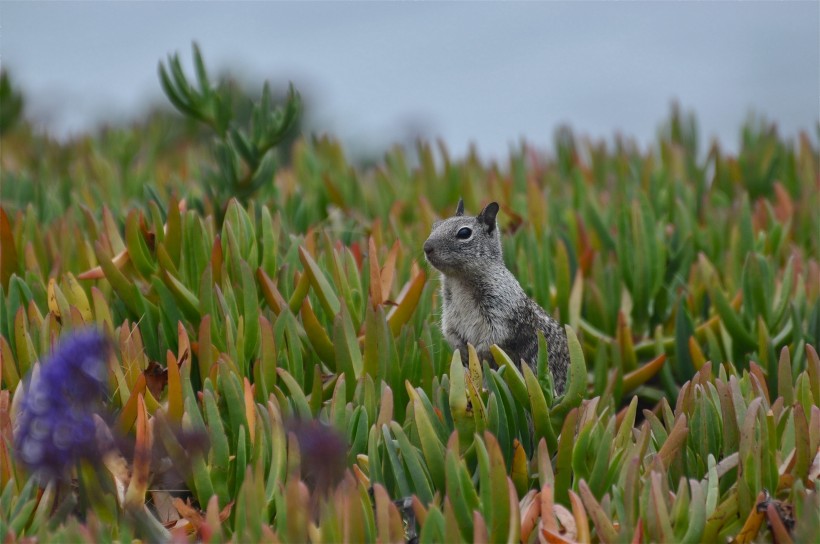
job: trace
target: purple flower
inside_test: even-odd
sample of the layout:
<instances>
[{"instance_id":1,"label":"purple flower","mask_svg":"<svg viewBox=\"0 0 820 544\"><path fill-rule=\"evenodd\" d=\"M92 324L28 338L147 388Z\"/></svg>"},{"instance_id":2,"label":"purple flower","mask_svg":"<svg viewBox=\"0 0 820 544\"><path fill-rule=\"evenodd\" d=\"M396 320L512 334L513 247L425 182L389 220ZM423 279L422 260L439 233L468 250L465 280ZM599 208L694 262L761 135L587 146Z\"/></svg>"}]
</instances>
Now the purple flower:
<instances>
[{"instance_id":1,"label":"purple flower","mask_svg":"<svg viewBox=\"0 0 820 544\"><path fill-rule=\"evenodd\" d=\"M106 337L95 328L75 332L64 338L52 353L42 364L39 375L30 379L17 419L15 443L19 458L30 470L44 480L63 476L67 468L81 458L93 457L97 453L93 415L98 412L102 396L107 392L107 375L106 360L110 347Z\"/></svg>"},{"instance_id":2,"label":"purple flower","mask_svg":"<svg viewBox=\"0 0 820 544\"><path fill-rule=\"evenodd\" d=\"M289 431L294 433L299 443L302 473L302 477L312 490L324 493L333 489L341 480L345 474L348 445L346 441L334 428L316 420L297 420L290 421L288 425Z\"/></svg>"}]
</instances>

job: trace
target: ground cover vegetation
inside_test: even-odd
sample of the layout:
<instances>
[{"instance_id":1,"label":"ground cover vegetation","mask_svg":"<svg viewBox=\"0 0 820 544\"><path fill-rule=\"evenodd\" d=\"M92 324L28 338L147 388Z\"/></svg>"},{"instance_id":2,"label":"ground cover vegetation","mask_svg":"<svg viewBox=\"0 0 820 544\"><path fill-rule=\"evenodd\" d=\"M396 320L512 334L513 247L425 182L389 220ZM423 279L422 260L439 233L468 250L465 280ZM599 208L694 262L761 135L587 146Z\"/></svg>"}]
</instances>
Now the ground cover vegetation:
<instances>
[{"instance_id":1,"label":"ground cover vegetation","mask_svg":"<svg viewBox=\"0 0 820 544\"><path fill-rule=\"evenodd\" d=\"M2 158L0 353L0 532L5 540L71 541L158 540L333 542L343 541L706 542L807 542L816 538L820 516L820 306L818 150L806 134L787 140L760 119L746 124L736 157L714 143L700 153L695 119L675 108L647 151L622 137L595 143L561 128L548 152L522 145L503 163L485 162L475 153L454 161L443 144L394 149L370 166L356 165L332 137L299 137L300 101L296 90L248 98L235 86L212 82L196 49L188 74L177 56L160 64L160 83L180 116L154 112L141 122L58 143L38 132L21 116L24 101L5 74L0 87ZM451 214L460 196L471 211L498 200L506 263L537 302L566 324L572 361L567 392L554 398L543 347L537 368L518 368L499 349L496 366L451 352L438 329L438 284L420 249L434 219Z\"/></svg>"}]
</instances>

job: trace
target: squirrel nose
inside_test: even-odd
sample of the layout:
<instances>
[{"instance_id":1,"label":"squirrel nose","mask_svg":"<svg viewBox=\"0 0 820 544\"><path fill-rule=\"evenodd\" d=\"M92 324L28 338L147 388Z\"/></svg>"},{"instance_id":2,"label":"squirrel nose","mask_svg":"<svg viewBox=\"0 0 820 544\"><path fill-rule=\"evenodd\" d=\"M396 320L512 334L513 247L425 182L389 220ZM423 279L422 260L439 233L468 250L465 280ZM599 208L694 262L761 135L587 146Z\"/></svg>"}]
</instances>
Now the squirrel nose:
<instances>
[{"instance_id":1,"label":"squirrel nose","mask_svg":"<svg viewBox=\"0 0 820 544\"><path fill-rule=\"evenodd\" d=\"M429 240L426 240L423 246L424 251L426 255L430 255L433 251L433 246Z\"/></svg>"}]
</instances>

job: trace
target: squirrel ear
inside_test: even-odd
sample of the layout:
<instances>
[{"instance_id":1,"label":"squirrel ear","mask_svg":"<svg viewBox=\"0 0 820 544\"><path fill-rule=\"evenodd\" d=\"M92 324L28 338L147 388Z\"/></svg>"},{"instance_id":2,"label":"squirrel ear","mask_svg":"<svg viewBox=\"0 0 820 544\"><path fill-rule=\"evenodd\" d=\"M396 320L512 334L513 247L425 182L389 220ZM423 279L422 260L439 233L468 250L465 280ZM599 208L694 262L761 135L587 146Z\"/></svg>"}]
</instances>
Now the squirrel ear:
<instances>
[{"instance_id":1,"label":"squirrel ear","mask_svg":"<svg viewBox=\"0 0 820 544\"><path fill-rule=\"evenodd\" d=\"M458 203L457 205L457 209L455 215L458 216L463 216L464 214L464 206L463 199L460 198Z\"/></svg>"},{"instance_id":2,"label":"squirrel ear","mask_svg":"<svg viewBox=\"0 0 820 544\"><path fill-rule=\"evenodd\" d=\"M495 229L496 225L496 217L499 210L499 206L497 202L492 202L485 207L481 212L478 217L479 221L484 224L488 227L488 233L490 233Z\"/></svg>"}]
</instances>

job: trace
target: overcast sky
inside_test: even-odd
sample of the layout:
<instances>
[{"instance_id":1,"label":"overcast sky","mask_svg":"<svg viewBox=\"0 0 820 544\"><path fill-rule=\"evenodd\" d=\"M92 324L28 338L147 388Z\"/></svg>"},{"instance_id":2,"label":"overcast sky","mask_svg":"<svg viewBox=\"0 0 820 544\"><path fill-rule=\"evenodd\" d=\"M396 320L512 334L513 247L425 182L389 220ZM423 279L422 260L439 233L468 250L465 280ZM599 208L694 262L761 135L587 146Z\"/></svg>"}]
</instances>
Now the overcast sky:
<instances>
[{"instance_id":1,"label":"overcast sky","mask_svg":"<svg viewBox=\"0 0 820 544\"><path fill-rule=\"evenodd\" d=\"M320 129L337 135L353 147L382 146L418 130L445 138L454 154L463 154L472 141L483 155L501 157L523 137L538 148L551 147L556 125L569 122L577 132L605 138L618 131L650 143L674 99L698 114L703 141L716 136L728 149L737 149L739 126L752 110L778 123L782 133L793 136L802 128L815 135L820 110L820 1L795 2L473 3L291 3L19 2L4 0L0 5L0 61L28 97L27 114L58 137L70 135L104 121L133 118L149 104L164 101L157 76L157 62L178 51L187 69L191 69L190 43L197 40L212 72L229 71L258 87L265 78L281 85L289 79L311 99L310 120Z\"/></svg>"}]
</instances>

